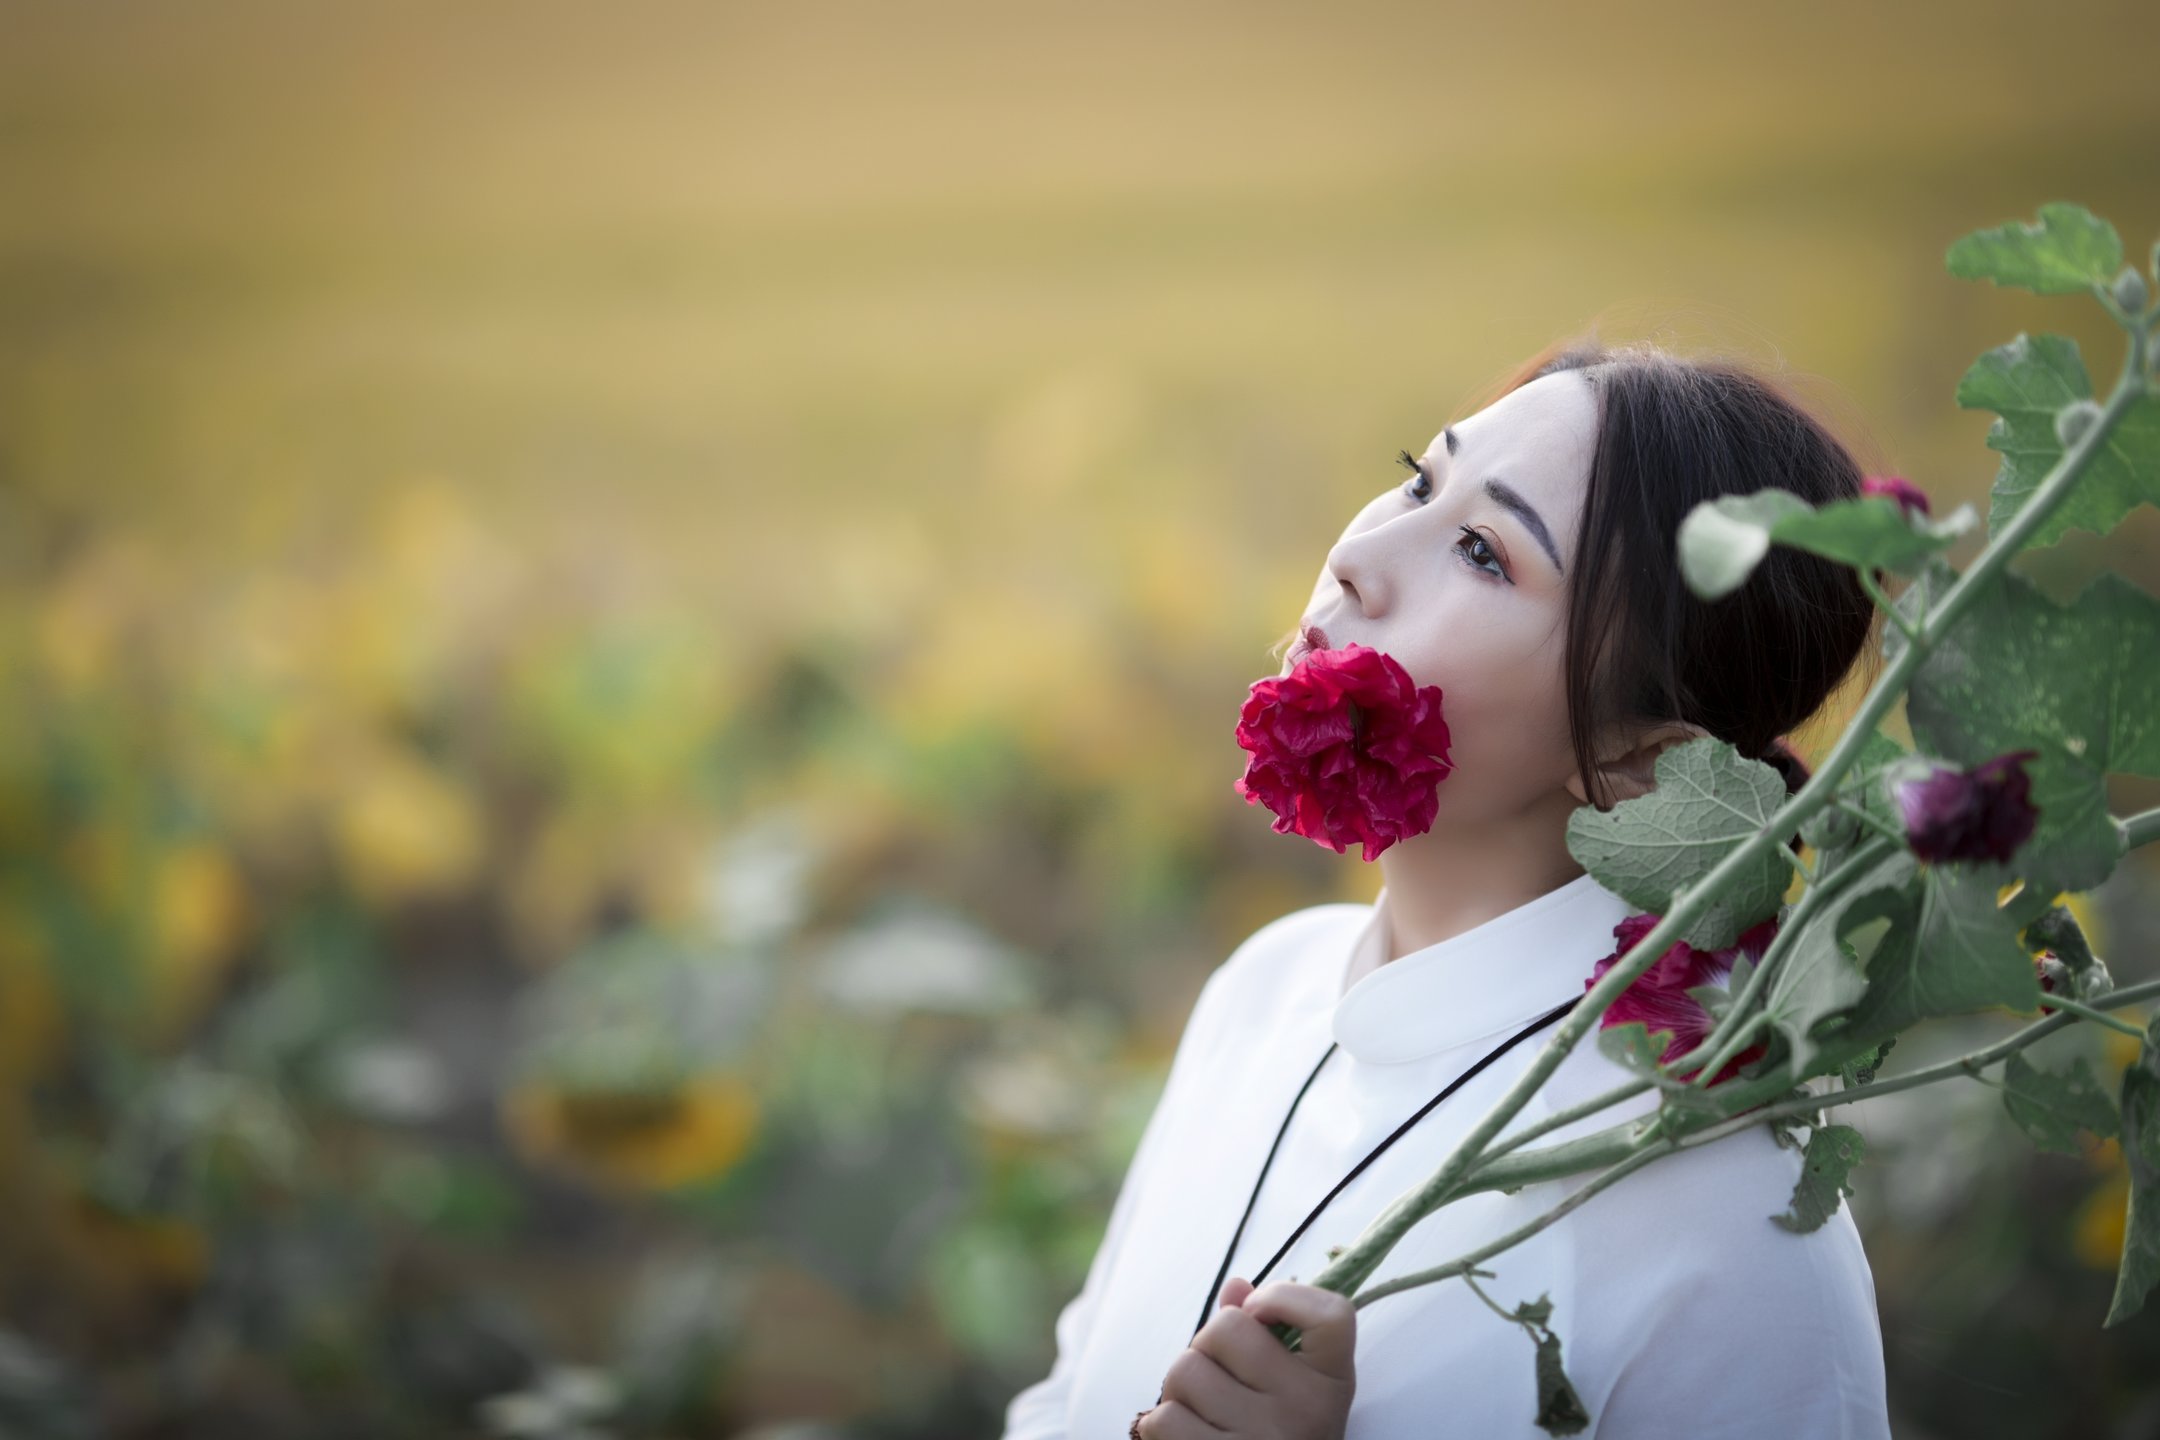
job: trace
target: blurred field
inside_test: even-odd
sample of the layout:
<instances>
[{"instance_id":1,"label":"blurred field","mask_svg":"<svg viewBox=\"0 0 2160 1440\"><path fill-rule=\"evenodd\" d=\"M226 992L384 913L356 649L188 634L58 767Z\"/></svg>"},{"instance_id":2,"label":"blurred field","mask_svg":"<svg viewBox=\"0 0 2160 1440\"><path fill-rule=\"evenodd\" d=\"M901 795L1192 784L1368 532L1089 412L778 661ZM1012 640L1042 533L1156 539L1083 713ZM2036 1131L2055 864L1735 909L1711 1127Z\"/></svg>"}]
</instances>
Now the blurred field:
<instances>
[{"instance_id":1,"label":"blurred field","mask_svg":"<svg viewBox=\"0 0 2160 1440\"><path fill-rule=\"evenodd\" d=\"M1954 237L2071 198L2114 221L2137 257L2160 231L2150 15L2126 5L1502 7L210 4L0 5L0 779L0 1204L0 1434L129 1436L573 1434L587 1412L622 1435L994 1434L1004 1398L1047 1366L1050 1317L1077 1284L1193 993L1256 924L1317 899L1370 897L1366 867L1278 837L1231 793L1234 714L1344 521L1422 443L1540 345L1582 328L1734 353L1794 379L1876 468L1983 506L1996 458L1951 391L1973 356L2025 329L2073 334L2104 384L2121 353L2095 311L1950 280L1940 255ZM2119 1156L2032 1158L1980 1090L1884 1127L1854 1206L1870 1229L1902 1436L2160 1434L2160 1320L2101 1336L2123 1182ZM2132 867L2084 904L2123 979L2152 972L2152 875ZM2160 585L2160 516L2030 559L2051 585L2109 568Z\"/></svg>"}]
</instances>

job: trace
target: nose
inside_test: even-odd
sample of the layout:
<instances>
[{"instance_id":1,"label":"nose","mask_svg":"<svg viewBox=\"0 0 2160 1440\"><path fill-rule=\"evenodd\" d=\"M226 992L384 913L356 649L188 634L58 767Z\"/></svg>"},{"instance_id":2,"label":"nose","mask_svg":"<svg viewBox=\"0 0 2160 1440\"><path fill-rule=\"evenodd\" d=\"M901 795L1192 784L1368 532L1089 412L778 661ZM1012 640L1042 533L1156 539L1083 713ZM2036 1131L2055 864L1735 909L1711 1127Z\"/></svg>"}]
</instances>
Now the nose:
<instances>
[{"instance_id":1,"label":"nose","mask_svg":"<svg viewBox=\"0 0 2160 1440\"><path fill-rule=\"evenodd\" d=\"M1347 603L1355 608L1355 613L1367 618L1375 618L1385 609L1386 595L1382 569L1376 562L1370 539L1372 532L1362 532L1339 540L1330 550L1326 559L1327 572L1335 579Z\"/></svg>"}]
</instances>

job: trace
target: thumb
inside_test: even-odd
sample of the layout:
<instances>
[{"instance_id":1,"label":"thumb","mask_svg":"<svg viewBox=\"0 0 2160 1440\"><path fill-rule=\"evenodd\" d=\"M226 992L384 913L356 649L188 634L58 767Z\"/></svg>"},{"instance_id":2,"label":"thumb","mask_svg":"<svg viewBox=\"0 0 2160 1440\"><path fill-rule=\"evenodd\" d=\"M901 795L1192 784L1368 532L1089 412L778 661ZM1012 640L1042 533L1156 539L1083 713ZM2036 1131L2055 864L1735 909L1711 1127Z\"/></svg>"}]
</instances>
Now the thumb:
<instances>
[{"instance_id":1,"label":"thumb","mask_svg":"<svg viewBox=\"0 0 2160 1440\"><path fill-rule=\"evenodd\" d=\"M1300 1330L1300 1352L1314 1368L1336 1379L1348 1380L1354 1377L1356 1307L1343 1295L1304 1283L1273 1281L1246 1296L1242 1309L1264 1323L1287 1322Z\"/></svg>"},{"instance_id":2,"label":"thumb","mask_svg":"<svg viewBox=\"0 0 2160 1440\"><path fill-rule=\"evenodd\" d=\"M1226 1282L1218 1300L1218 1306L1236 1308L1243 1306L1245 1299L1253 1293L1254 1287L1250 1282L1240 1277L1232 1276Z\"/></svg>"}]
</instances>

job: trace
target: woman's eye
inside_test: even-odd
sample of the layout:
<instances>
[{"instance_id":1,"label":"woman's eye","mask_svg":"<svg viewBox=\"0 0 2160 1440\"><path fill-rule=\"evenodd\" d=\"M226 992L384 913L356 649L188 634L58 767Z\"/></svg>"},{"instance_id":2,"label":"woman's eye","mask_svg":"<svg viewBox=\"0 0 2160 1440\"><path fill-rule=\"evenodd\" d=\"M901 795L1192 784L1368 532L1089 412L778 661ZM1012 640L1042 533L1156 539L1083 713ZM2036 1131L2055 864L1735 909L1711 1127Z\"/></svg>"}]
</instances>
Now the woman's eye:
<instances>
[{"instance_id":1,"label":"woman's eye","mask_svg":"<svg viewBox=\"0 0 2160 1440\"><path fill-rule=\"evenodd\" d=\"M1454 547L1464 554L1475 567L1488 570L1504 579L1508 578L1489 542L1482 534L1466 524L1460 527L1461 537Z\"/></svg>"},{"instance_id":2,"label":"woman's eye","mask_svg":"<svg viewBox=\"0 0 2160 1440\"><path fill-rule=\"evenodd\" d=\"M1433 492L1431 478L1422 465L1406 449L1398 452L1398 462L1413 472L1413 477L1402 486L1404 493L1414 500L1422 501L1430 498Z\"/></svg>"}]
</instances>

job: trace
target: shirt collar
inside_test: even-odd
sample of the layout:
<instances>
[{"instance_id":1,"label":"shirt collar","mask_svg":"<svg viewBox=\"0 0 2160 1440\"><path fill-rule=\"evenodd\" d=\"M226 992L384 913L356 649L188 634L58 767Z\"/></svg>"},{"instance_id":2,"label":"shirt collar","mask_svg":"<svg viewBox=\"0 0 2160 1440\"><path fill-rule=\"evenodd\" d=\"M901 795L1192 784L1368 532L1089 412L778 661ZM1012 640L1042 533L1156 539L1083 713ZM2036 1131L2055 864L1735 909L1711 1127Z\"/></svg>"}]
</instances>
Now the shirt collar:
<instances>
[{"instance_id":1,"label":"shirt collar","mask_svg":"<svg viewBox=\"0 0 2160 1440\"><path fill-rule=\"evenodd\" d=\"M1614 927L1634 908L1587 873L1455 936L1378 965L1337 998L1332 1013L1333 1038L1356 1062L1381 1065L1406 1063L1512 1030L1564 1001L1581 996L1597 961L1615 950ZM1344 962L1348 968L1364 957L1383 961L1389 939L1388 891L1383 885Z\"/></svg>"}]
</instances>

